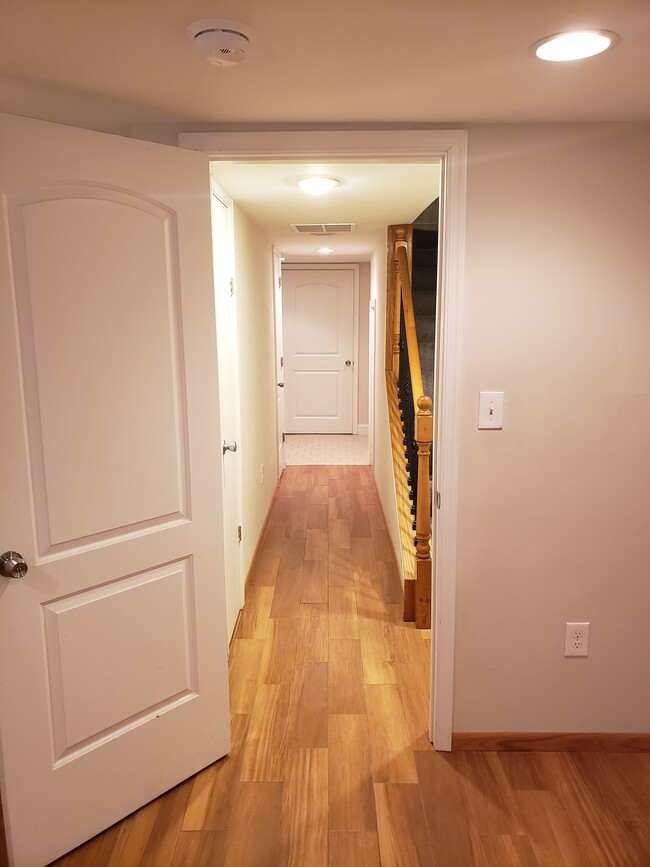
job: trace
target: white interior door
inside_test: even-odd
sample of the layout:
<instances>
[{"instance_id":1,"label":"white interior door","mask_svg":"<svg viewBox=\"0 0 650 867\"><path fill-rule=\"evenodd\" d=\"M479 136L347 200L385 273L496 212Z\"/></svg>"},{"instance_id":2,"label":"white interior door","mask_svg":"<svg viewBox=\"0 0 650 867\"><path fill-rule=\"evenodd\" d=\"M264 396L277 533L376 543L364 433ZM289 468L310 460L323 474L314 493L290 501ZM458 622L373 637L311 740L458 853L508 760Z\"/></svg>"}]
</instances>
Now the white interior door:
<instances>
[{"instance_id":1,"label":"white interior door","mask_svg":"<svg viewBox=\"0 0 650 867\"><path fill-rule=\"evenodd\" d=\"M20 867L45 864L100 831L229 751L229 736L222 512L208 166L204 155L16 117L0 116L0 320L4 324L0 351L0 478L0 550L20 551L30 569L22 579L0 578L0 714L2 799L11 863Z\"/></svg>"},{"instance_id":2,"label":"white interior door","mask_svg":"<svg viewBox=\"0 0 650 867\"><path fill-rule=\"evenodd\" d=\"M219 393L220 419L222 442L225 568L228 637L231 638L240 612L244 603L244 592L240 551L241 503L240 489L241 468L239 409L236 294L235 288L232 202L213 181L212 206L216 313L219 374Z\"/></svg>"},{"instance_id":3,"label":"white interior door","mask_svg":"<svg viewBox=\"0 0 650 867\"><path fill-rule=\"evenodd\" d=\"M354 413L356 393L355 350L355 269L350 266L331 266L327 268L292 267L283 268L283 328L285 375L285 421L287 433L343 434L356 432Z\"/></svg>"},{"instance_id":4,"label":"white interior door","mask_svg":"<svg viewBox=\"0 0 650 867\"><path fill-rule=\"evenodd\" d=\"M276 408L278 451L278 478L286 466L285 445L285 402L283 318L282 295L282 274L280 254L274 249L273 256L274 304L276 361L276 392L277 404Z\"/></svg>"}]
</instances>

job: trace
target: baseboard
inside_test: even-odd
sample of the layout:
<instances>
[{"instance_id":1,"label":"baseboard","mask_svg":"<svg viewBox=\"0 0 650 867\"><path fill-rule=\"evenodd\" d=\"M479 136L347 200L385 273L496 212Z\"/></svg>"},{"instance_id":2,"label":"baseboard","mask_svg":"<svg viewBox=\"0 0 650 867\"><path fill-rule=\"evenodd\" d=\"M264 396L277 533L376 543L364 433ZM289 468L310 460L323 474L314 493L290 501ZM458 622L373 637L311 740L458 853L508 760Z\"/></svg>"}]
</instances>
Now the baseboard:
<instances>
[{"instance_id":1,"label":"baseboard","mask_svg":"<svg viewBox=\"0 0 650 867\"><path fill-rule=\"evenodd\" d=\"M244 583L244 588L246 589L251 575L255 570L261 547L265 537L279 487L281 476L277 480L275 490L270 502L265 519L259 534L256 544L246 575Z\"/></svg>"},{"instance_id":2,"label":"baseboard","mask_svg":"<svg viewBox=\"0 0 650 867\"><path fill-rule=\"evenodd\" d=\"M367 436L369 428L368 424L358 424L357 427L357 433L358 435Z\"/></svg>"},{"instance_id":3,"label":"baseboard","mask_svg":"<svg viewBox=\"0 0 650 867\"><path fill-rule=\"evenodd\" d=\"M572 733L536 732L461 732L452 734L452 751L541 751L564 752L606 752L639 753L650 752L650 733Z\"/></svg>"}]
</instances>

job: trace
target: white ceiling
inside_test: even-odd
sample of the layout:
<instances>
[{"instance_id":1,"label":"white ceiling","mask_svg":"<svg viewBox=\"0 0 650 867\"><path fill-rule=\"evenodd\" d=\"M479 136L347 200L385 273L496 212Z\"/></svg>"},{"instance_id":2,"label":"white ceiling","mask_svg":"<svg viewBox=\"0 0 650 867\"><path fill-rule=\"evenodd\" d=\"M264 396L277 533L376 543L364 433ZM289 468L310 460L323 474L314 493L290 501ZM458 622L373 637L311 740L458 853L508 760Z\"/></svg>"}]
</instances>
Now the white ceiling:
<instances>
[{"instance_id":1,"label":"white ceiling","mask_svg":"<svg viewBox=\"0 0 650 867\"><path fill-rule=\"evenodd\" d=\"M176 143L179 130L313 126L463 125L472 123L641 120L650 118L650 0L406 0L329 0L325 3L283 0L0 0L0 110L100 130L138 135ZM290 166L229 166L219 174L225 188L288 256L310 256L311 237L301 239L287 228L287 223L309 219L358 222L354 237L330 239L339 256L368 257L370 248L382 245L386 224L411 221L436 195L429 194L429 179L415 180L423 166L345 167L345 183L327 200L311 201L286 184ZM252 27L258 35L244 64L218 69L202 59L186 35L187 26L195 20L212 16L237 19ZM544 64L529 54L529 45L545 35L576 27L608 28L622 37L617 47L601 56L570 64Z\"/></svg>"},{"instance_id":2,"label":"white ceiling","mask_svg":"<svg viewBox=\"0 0 650 867\"><path fill-rule=\"evenodd\" d=\"M0 109L103 129L131 123L203 123L301 124L533 122L648 119L650 109L650 3L646 0L467 0L328 0L324 3L289 0L25 0L0 0ZM248 60L228 69L213 68L200 57L185 35L191 21L212 16L240 19L258 32ZM602 56L570 64L544 64L528 54L529 45L546 35L575 26L610 29L621 35L620 45Z\"/></svg>"},{"instance_id":3,"label":"white ceiling","mask_svg":"<svg viewBox=\"0 0 650 867\"><path fill-rule=\"evenodd\" d=\"M386 225L410 223L439 195L439 166L428 164L377 164L350 164L252 163L214 162L212 166L212 174L224 190L257 225L288 260L321 258L314 253L318 247L329 246L336 251L327 258L338 260L342 258L368 259L374 249L385 241ZM297 223L357 223L353 233L318 236L298 234L289 225ZM341 183L337 188L322 196L308 195L297 187L299 178L314 174L336 177Z\"/></svg>"}]
</instances>

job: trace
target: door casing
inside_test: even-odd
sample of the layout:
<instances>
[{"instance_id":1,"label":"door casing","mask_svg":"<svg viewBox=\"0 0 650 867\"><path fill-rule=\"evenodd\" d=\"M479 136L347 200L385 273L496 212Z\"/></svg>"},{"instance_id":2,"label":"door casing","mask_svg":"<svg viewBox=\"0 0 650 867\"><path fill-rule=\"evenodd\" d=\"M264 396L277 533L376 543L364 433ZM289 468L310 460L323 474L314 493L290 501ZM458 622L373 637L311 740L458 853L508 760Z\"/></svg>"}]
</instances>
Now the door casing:
<instances>
[{"instance_id":1,"label":"door casing","mask_svg":"<svg viewBox=\"0 0 650 867\"><path fill-rule=\"evenodd\" d=\"M451 749L453 708L454 655L457 547L460 410L459 399L461 378L467 170L467 131L458 129L372 130L331 129L294 131L179 133L179 145L206 153L214 160L263 161L378 161L403 160L415 162L439 161L441 171L439 249L442 263L438 274L438 333L435 376L436 388L434 415L436 419L434 448L436 472L435 485L440 504L433 516L435 555L432 606L433 639L432 643L430 737L436 749L446 751Z\"/></svg>"}]
</instances>

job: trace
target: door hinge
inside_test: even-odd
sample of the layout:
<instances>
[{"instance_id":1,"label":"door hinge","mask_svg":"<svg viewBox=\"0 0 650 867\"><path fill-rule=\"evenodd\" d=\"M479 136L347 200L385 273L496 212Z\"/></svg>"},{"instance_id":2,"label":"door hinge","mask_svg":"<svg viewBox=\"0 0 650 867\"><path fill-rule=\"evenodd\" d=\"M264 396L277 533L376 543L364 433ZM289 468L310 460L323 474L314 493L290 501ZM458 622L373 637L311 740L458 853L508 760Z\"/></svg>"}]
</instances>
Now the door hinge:
<instances>
[{"instance_id":1,"label":"door hinge","mask_svg":"<svg viewBox=\"0 0 650 867\"><path fill-rule=\"evenodd\" d=\"M283 369L283 357L280 357L280 368Z\"/></svg>"},{"instance_id":2,"label":"door hinge","mask_svg":"<svg viewBox=\"0 0 650 867\"><path fill-rule=\"evenodd\" d=\"M441 504L441 496L439 491L436 491L435 498L436 508L440 510Z\"/></svg>"},{"instance_id":3,"label":"door hinge","mask_svg":"<svg viewBox=\"0 0 650 867\"><path fill-rule=\"evenodd\" d=\"M281 289L282 287L282 281L281 277L278 277L278 288Z\"/></svg>"},{"instance_id":4,"label":"door hinge","mask_svg":"<svg viewBox=\"0 0 650 867\"><path fill-rule=\"evenodd\" d=\"M230 278L229 284L231 297L234 296L235 288L234 282L234 278Z\"/></svg>"},{"instance_id":5,"label":"door hinge","mask_svg":"<svg viewBox=\"0 0 650 867\"><path fill-rule=\"evenodd\" d=\"M283 431L282 436L282 442L285 443L286 441L286 435Z\"/></svg>"},{"instance_id":6,"label":"door hinge","mask_svg":"<svg viewBox=\"0 0 650 867\"><path fill-rule=\"evenodd\" d=\"M238 542L241 542L242 540L242 527L240 524L237 529Z\"/></svg>"}]
</instances>

